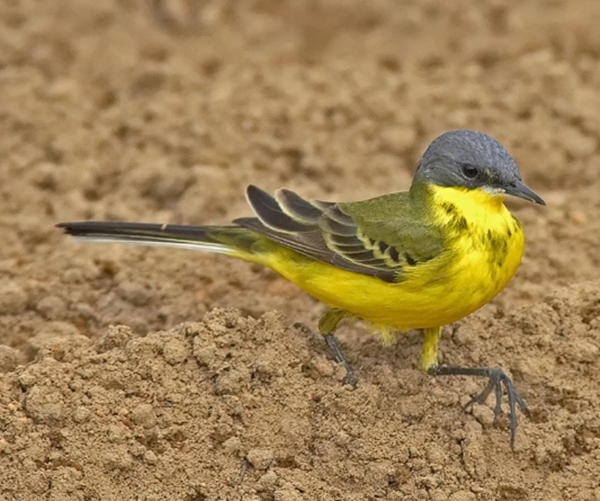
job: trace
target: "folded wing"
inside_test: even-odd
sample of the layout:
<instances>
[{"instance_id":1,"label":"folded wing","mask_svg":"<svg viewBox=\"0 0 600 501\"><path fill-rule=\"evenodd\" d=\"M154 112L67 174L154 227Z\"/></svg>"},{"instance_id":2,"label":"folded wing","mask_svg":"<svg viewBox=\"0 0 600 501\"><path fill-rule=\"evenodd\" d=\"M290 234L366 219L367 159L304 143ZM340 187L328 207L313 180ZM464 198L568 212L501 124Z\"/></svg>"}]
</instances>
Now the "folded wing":
<instances>
[{"instance_id":1,"label":"folded wing","mask_svg":"<svg viewBox=\"0 0 600 501\"><path fill-rule=\"evenodd\" d=\"M402 248L402 235L393 235L394 245L382 238L376 238L368 233L367 228L361 226L345 207L349 204L340 204L304 199L295 193L284 189L278 190L273 196L254 186L249 186L247 190L247 199L258 217L237 219L235 223L251 229L267 238L308 257L351 271L374 277L389 282L399 282L404 267L416 265L423 258L413 251L414 255Z\"/></svg>"}]
</instances>

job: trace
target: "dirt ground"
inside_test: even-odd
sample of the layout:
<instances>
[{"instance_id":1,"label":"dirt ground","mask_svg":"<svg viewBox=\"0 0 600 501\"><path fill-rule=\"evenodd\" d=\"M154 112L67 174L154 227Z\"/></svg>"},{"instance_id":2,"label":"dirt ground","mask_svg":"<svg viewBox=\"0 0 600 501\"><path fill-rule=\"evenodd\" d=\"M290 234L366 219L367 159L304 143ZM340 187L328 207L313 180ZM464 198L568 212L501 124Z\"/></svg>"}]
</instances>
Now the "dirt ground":
<instances>
[{"instance_id":1,"label":"dirt ground","mask_svg":"<svg viewBox=\"0 0 600 501\"><path fill-rule=\"evenodd\" d=\"M351 501L381 499L393 501L600 500L600 62L600 3L596 0L511 1L446 0L229 0L200 2L123 0L2 0L0 4L0 500ZM445 363L500 366L509 371L532 409L532 419L521 418L514 452L510 450L506 417L493 425L491 407L460 408L484 382L459 378L434 380L418 371L421 333L409 332L395 346L384 348L359 324L342 327L339 337L361 380L355 392L344 387L322 341L297 323L313 328L324 307L270 271L218 256L166 250L78 244L63 237L52 225L64 220L99 219L220 224L248 213L242 190L251 181L267 189L285 186L322 199L358 199L408 187L415 162L432 137L450 128L475 128L496 136L515 155L527 183L547 200L548 208L510 202L527 231L526 257L515 279L493 303L446 330L441 349Z\"/></svg>"}]
</instances>

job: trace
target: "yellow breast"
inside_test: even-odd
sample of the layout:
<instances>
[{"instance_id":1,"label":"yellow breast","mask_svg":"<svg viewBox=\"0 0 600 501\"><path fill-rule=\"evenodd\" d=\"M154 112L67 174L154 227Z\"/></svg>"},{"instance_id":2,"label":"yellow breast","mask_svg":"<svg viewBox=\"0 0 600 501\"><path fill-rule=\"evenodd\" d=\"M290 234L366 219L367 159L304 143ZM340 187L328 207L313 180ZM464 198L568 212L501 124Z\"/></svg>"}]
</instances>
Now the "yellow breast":
<instances>
[{"instance_id":1,"label":"yellow breast","mask_svg":"<svg viewBox=\"0 0 600 501\"><path fill-rule=\"evenodd\" d=\"M489 194L479 190L433 187L436 211L434 216L451 230L448 253L453 256L444 275L448 297L442 302L451 310L453 304L461 304L454 309L458 317L449 321L454 321L476 310L494 298L508 283L514 275L522 259L524 248L524 235L520 223L509 211L504 204L504 197Z\"/></svg>"},{"instance_id":2,"label":"yellow breast","mask_svg":"<svg viewBox=\"0 0 600 501\"><path fill-rule=\"evenodd\" d=\"M523 254L524 240L521 226L504 205L502 198L477 191L464 191L459 189L435 187L433 191L432 217L447 230L447 248L439 257L405 270L399 283L390 283L368 276L340 269L327 264L311 260L287 249L270 254L267 265L324 303L353 313L385 332L390 329L404 330L440 326L456 321L486 304L504 288L517 270Z\"/></svg>"}]
</instances>

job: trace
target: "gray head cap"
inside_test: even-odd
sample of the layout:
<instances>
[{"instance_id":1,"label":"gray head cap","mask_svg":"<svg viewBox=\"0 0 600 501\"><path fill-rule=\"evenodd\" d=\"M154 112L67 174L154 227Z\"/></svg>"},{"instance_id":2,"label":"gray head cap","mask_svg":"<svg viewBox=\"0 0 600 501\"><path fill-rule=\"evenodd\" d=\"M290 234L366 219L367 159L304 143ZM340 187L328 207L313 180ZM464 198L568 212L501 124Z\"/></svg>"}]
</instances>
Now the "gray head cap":
<instances>
[{"instance_id":1,"label":"gray head cap","mask_svg":"<svg viewBox=\"0 0 600 501\"><path fill-rule=\"evenodd\" d=\"M518 167L512 157L500 143L486 134L470 130L455 130L443 134L434 140L424 153L414 177L413 184L421 182L444 187L454 187L470 189L481 189L492 194L506 194L511 195L544 205L543 200L531 190L523 184Z\"/></svg>"},{"instance_id":2,"label":"gray head cap","mask_svg":"<svg viewBox=\"0 0 600 501\"><path fill-rule=\"evenodd\" d=\"M500 143L490 136L480 132L469 130L453 130L445 133L438 137L429 145L422 158L418 169L415 175L415 179L422 179L443 186L463 186L467 187L498 186L522 179L517 165L512 157ZM469 167L477 170L478 174L472 178L466 176L464 171L469 172Z\"/></svg>"}]
</instances>

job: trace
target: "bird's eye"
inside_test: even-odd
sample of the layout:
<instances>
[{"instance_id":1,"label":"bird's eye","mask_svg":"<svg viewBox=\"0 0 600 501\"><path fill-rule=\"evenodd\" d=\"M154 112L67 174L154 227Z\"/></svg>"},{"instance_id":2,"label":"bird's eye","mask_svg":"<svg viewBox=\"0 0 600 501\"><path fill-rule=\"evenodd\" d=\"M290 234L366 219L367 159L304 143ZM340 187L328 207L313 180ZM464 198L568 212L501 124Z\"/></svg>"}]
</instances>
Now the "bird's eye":
<instances>
[{"instance_id":1,"label":"bird's eye","mask_svg":"<svg viewBox=\"0 0 600 501\"><path fill-rule=\"evenodd\" d=\"M469 179L474 179L477 177L478 173L478 169L472 165L467 164L462 166L462 171L465 177Z\"/></svg>"}]
</instances>

